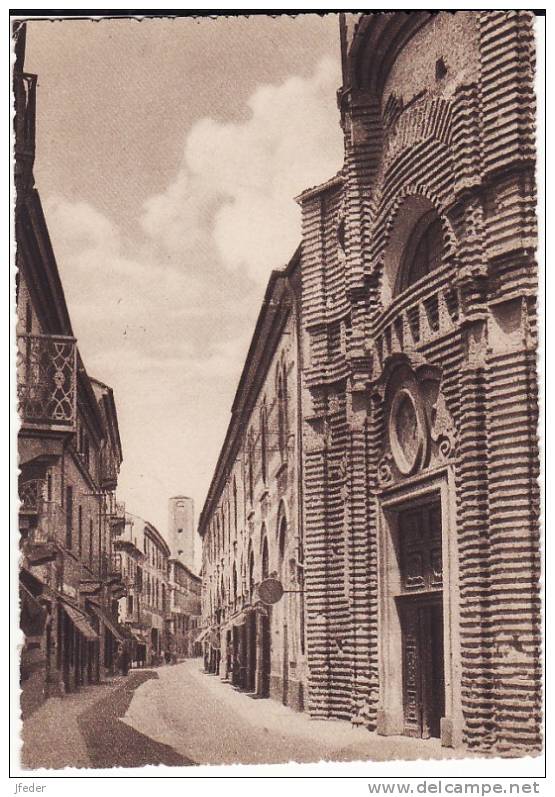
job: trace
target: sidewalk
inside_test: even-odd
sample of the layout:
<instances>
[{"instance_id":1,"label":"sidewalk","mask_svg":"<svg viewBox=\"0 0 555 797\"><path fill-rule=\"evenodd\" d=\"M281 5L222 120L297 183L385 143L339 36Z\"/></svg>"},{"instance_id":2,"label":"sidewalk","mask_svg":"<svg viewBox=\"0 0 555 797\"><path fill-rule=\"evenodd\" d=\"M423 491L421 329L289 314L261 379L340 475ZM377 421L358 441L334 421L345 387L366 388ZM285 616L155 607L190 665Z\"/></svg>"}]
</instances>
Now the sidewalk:
<instances>
[{"instance_id":1,"label":"sidewalk","mask_svg":"<svg viewBox=\"0 0 555 797\"><path fill-rule=\"evenodd\" d=\"M142 767L148 765L186 766L194 762L185 758L166 745L160 744L122 722L121 717L129 707L135 690L145 683L156 679L158 671L153 668L130 672L128 677L117 676L102 684L89 687L61 698L51 698L24 722L22 732L23 747L21 753L21 765L26 770L51 769L58 770L69 766L79 768Z\"/></svg>"},{"instance_id":2,"label":"sidewalk","mask_svg":"<svg viewBox=\"0 0 555 797\"><path fill-rule=\"evenodd\" d=\"M115 691L125 678L117 676L101 684L88 686L79 691L60 697L51 697L23 723L21 735L22 744L21 755L21 763L23 768L32 770L42 768L62 769L67 766L78 767L90 767L91 763L86 744L79 728L78 719L81 713L98 701Z\"/></svg>"}]
</instances>

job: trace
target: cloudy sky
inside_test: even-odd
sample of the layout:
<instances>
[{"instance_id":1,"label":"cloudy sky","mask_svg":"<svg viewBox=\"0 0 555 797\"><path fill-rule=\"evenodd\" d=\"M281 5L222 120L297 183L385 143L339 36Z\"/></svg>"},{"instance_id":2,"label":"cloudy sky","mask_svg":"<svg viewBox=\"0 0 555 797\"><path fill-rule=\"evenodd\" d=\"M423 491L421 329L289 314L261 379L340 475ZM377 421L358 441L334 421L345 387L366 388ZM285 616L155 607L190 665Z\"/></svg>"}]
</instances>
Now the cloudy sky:
<instances>
[{"instance_id":1,"label":"cloudy sky","mask_svg":"<svg viewBox=\"0 0 555 797\"><path fill-rule=\"evenodd\" d=\"M90 374L114 386L124 453L119 492L129 510L145 517L166 533L168 497L180 492L193 496L198 518L224 436L235 390L270 271L287 263L301 236L299 210L292 198L305 188L329 178L340 168L343 148L334 93L340 84L339 27L337 15L269 18L271 17L163 20L35 21L28 24L26 70L39 75L36 178L81 354Z\"/></svg>"}]
</instances>

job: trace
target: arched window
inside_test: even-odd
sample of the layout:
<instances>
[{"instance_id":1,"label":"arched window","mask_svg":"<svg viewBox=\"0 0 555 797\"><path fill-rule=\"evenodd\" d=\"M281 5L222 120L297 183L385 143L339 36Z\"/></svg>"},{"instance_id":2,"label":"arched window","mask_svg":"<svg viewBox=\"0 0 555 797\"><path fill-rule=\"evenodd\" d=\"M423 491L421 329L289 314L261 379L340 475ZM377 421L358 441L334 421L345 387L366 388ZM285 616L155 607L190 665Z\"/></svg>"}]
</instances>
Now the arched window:
<instances>
[{"instance_id":1,"label":"arched window","mask_svg":"<svg viewBox=\"0 0 555 797\"><path fill-rule=\"evenodd\" d=\"M442 223L434 210L423 216L415 226L410 235L404 250L395 293L399 294L440 266L443 252L443 236Z\"/></svg>"},{"instance_id":2,"label":"arched window","mask_svg":"<svg viewBox=\"0 0 555 797\"><path fill-rule=\"evenodd\" d=\"M252 595L254 588L254 554L251 548L249 555L249 568L248 577L249 593L252 597Z\"/></svg>"},{"instance_id":3,"label":"arched window","mask_svg":"<svg viewBox=\"0 0 555 797\"><path fill-rule=\"evenodd\" d=\"M249 434L248 449L247 457L248 459L248 479L249 501L251 505L253 504L254 490L253 458L254 452L253 448L252 429Z\"/></svg>"},{"instance_id":4,"label":"arched window","mask_svg":"<svg viewBox=\"0 0 555 797\"><path fill-rule=\"evenodd\" d=\"M233 482L233 500L234 522L234 539L238 538L237 537L238 525L238 517L237 494L237 488L236 479L234 475Z\"/></svg>"},{"instance_id":5,"label":"arched window","mask_svg":"<svg viewBox=\"0 0 555 797\"><path fill-rule=\"evenodd\" d=\"M261 451L261 461L262 479L265 485L267 482L267 414L265 404L263 404L260 413L260 429Z\"/></svg>"},{"instance_id":6,"label":"arched window","mask_svg":"<svg viewBox=\"0 0 555 797\"><path fill-rule=\"evenodd\" d=\"M263 541L262 554L262 579L268 578L269 574L269 554L267 537L265 536Z\"/></svg>"},{"instance_id":7,"label":"arched window","mask_svg":"<svg viewBox=\"0 0 555 797\"><path fill-rule=\"evenodd\" d=\"M279 548L279 556L280 568L282 567L285 554L286 539L287 529L287 525L286 518L282 516L282 519L280 523L279 532L278 544Z\"/></svg>"},{"instance_id":8,"label":"arched window","mask_svg":"<svg viewBox=\"0 0 555 797\"><path fill-rule=\"evenodd\" d=\"M287 381L286 366L284 365L279 367L277 385L278 411L278 441L280 453L282 460L286 459L287 449Z\"/></svg>"}]
</instances>

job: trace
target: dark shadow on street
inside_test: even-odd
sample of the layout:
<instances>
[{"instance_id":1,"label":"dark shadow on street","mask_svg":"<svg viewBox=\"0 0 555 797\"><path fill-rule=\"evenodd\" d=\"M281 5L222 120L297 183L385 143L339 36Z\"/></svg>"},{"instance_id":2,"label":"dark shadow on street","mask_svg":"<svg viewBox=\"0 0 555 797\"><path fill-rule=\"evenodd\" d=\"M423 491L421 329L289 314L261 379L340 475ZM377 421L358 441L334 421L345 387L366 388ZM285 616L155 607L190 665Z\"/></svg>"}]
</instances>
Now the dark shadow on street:
<instances>
[{"instance_id":1,"label":"dark shadow on street","mask_svg":"<svg viewBox=\"0 0 555 797\"><path fill-rule=\"evenodd\" d=\"M124 716L130 704L135 690L143 683L152 678L158 678L157 673L152 671L131 673L125 682L114 692L92 705L78 717L78 722L93 768L124 767L128 768L141 767L149 765L187 766L197 763L180 755L167 745L161 744L138 732L119 719Z\"/></svg>"}]
</instances>

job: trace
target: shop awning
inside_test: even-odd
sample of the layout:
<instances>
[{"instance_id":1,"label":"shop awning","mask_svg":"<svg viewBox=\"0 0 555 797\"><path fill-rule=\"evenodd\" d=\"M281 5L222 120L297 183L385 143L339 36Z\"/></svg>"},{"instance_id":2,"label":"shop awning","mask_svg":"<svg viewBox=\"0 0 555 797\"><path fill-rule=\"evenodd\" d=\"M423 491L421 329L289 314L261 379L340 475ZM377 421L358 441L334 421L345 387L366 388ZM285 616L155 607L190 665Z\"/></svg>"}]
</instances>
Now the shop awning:
<instances>
[{"instance_id":1,"label":"shop awning","mask_svg":"<svg viewBox=\"0 0 555 797\"><path fill-rule=\"evenodd\" d=\"M203 641L210 631L212 629L208 628L203 628L197 636L194 641L196 643Z\"/></svg>"},{"instance_id":2,"label":"shop awning","mask_svg":"<svg viewBox=\"0 0 555 797\"><path fill-rule=\"evenodd\" d=\"M39 636L43 633L46 617L46 611L36 598L21 581L19 585L21 606L20 615L20 626L26 636Z\"/></svg>"},{"instance_id":3,"label":"shop awning","mask_svg":"<svg viewBox=\"0 0 555 797\"><path fill-rule=\"evenodd\" d=\"M115 623L109 617L104 611L94 604L90 602L90 607L95 614L109 630L117 641L123 642L123 638Z\"/></svg>"},{"instance_id":4,"label":"shop awning","mask_svg":"<svg viewBox=\"0 0 555 797\"><path fill-rule=\"evenodd\" d=\"M65 603L62 604L64 610L79 632L89 641L98 640L98 635L91 626L87 618L83 613L71 606Z\"/></svg>"}]
</instances>

